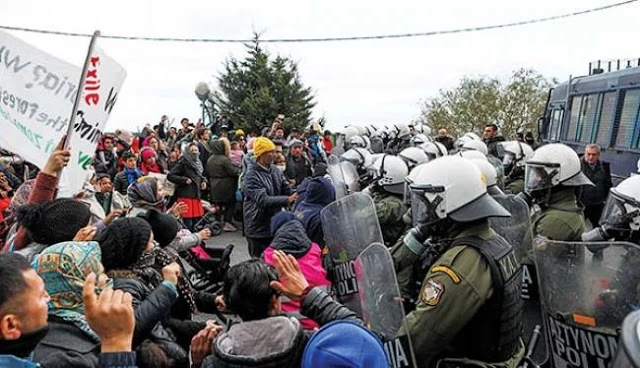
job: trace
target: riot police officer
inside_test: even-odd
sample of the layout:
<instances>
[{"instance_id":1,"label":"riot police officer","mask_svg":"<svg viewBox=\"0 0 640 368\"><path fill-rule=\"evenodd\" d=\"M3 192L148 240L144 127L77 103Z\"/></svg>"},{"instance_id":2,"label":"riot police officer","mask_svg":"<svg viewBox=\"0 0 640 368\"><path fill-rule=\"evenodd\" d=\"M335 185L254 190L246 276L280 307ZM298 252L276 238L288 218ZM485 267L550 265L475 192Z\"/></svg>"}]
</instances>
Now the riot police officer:
<instances>
[{"instance_id":1,"label":"riot police officer","mask_svg":"<svg viewBox=\"0 0 640 368\"><path fill-rule=\"evenodd\" d=\"M585 222L583 214L583 207L578 204L576 191L582 185L594 185L581 171L580 159L574 150L563 144L548 144L537 149L532 157L525 165L525 192L527 197L540 207L539 211L532 216L532 223L534 235L541 235L553 240L568 241L580 240L585 228Z\"/></svg>"},{"instance_id":2,"label":"riot police officer","mask_svg":"<svg viewBox=\"0 0 640 368\"><path fill-rule=\"evenodd\" d=\"M510 216L509 212L502 207L488 194L480 171L471 161L458 156L448 156L417 167L409 186L414 216L417 224L403 239L402 249L393 249L397 270L412 263L424 253L437 252L429 257L428 272L424 278L415 310L407 316L408 332L413 342L418 364L423 367L457 367L467 363L490 367L494 364L504 367L515 367L524 355L524 346L521 340L522 327L520 290L521 269L513 248L489 226L488 218ZM420 201L420 206L413 205L413 201Z\"/></svg>"},{"instance_id":3,"label":"riot police officer","mask_svg":"<svg viewBox=\"0 0 640 368\"><path fill-rule=\"evenodd\" d=\"M404 181L409 172L407 166L404 161L396 156L386 154L375 161L371 168L372 176L373 180L370 186L370 193L374 202L384 241L387 246L393 245L405 230L406 225L401 217L407 212L407 206L402 200L404 193Z\"/></svg>"},{"instance_id":4,"label":"riot police officer","mask_svg":"<svg viewBox=\"0 0 640 368\"><path fill-rule=\"evenodd\" d=\"M525 163L533 156L534 152L532 148L528 144L517 141L503 142L502 144L504 151L503 163L505 178L505 192L511 194L518 194L524 191L524 171Z\"/></svg>"}]
</instances>

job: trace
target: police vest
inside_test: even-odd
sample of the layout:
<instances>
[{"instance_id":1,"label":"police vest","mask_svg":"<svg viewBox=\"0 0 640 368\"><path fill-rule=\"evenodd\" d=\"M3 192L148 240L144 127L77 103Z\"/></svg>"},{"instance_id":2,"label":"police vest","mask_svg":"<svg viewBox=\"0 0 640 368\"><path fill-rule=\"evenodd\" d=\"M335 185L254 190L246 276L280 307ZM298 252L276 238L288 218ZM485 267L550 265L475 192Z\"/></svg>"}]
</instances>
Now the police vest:
<instances>
[{"instance_id":1,"label":"police vest","mask_svg":"<svg viewBox=\"0 0 640 368\"><path fill-rule=\"evenodd\" d=\"M468 246L472 247L482 254L489 266L491 274L493 293L489 300L484 304L470 321L458 334L452 344L456 355L486 362L501 362L509 359L519 350L522 331L522 306L521 291L522 273L520 263L510 244L498 234L494 240L484 240L475 236L466 237L454 240L451 246Z\"/></svg>"}]
</instances>

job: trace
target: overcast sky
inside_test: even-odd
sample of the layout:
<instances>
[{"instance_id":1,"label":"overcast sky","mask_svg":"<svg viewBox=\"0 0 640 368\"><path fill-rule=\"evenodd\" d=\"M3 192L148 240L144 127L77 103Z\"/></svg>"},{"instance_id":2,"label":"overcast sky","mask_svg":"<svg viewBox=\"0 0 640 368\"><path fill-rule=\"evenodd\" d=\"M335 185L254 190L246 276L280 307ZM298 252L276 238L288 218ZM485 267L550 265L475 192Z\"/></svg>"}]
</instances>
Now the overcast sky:
<instances>
[{"instance_id":1,"label":"overcast sky","mask_svg":"<svg viewBox=\"0 0 640 368\"><path fill-rule=\"evenodd\" d=\"M571 75L587 74L589 60L640 57L637 47L640 4L634 3L623 7L551 22L512 28L452 35L371 41L266 45L268 52L284 54L299 62L299 69L303 82L315 90L317 101L315 116L326 116L332 127L373 122L387 124L414 119L420 114L419 101L436 95L439 89L453 86L465 75L483 75L507 78L513 70L523 67L536 69L544 75L564 81ZM617 2L613 0L481 0L414 0L374 1L366 0L204 1L112 0L108 2L20 0L2 3L0 25L89 33L98 28L104 34L207 38L250 38L253 30L263 32L265 38L297 38L351 36L418 32L495 24L561 14ZM134 129L147 123L156 123L163 113L178 120L183 116L195 120L200 116L199 102L192 91L199 80L214 83L223 62L229 56L244 57L242 44L187 43L105 40L99 44L127 70L128 76L108 127ZM14 32L10 33L60 58L81 65L89 39Z\"/></svg>"}]
</instances>

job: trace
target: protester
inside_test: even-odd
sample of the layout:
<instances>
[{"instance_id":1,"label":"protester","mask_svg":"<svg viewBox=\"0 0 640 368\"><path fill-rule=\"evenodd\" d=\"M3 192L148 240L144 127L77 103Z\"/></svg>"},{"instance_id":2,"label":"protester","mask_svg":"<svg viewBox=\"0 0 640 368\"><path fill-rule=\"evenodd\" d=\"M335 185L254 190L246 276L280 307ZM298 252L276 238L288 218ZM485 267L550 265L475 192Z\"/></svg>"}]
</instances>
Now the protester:
<instances>
[{"instance_id":1,"label":"protester","mask_svg":"<svg viewBox=\"0 0 640 368\"><path fill-rule=\"evenodd\" d=\"M235 196L238 180L239 168L233 165L229 156L230 152L229 142L225 137L216 141L212 145L212 154L209 159L206 172L209 173L210 196L211 202L219 206L223 209L224 217L224 222L223 230L230 232L238 231L236 227L233 223L233 217L235 210L236 199Z\"/></svg>"},{"instance_id":2,"label":"protester","mask_svg":"<svg viewBox=\"0 0 640 368\"><path fill-rule=\"evenodd\" d=\"M114 183L114 189L118 192L123 195L127 195L127 188L134 183L141 177L144 175L137 167L137 158L132 152L128 152L123 155L125 162L125 166L123 170L115 176Z\"/></svg>"},{"instance_id":3,"label":"protester","mask_svg":"<svg viewBox=\"0 0 640 368\"><path fill-rule=\"evenodd\" d=\"M101 346L101 337L90 326L86 316L83 298L83 288L90 274L99 275L103 274L100 249L96 242L65 242L57 244L46 249L34 260L33 267L44 283L45 290L50 296L48 315L48 333L42 339L33 352L33 360L45 367L97 367L100 358ZM102 285L106 288L110 288L110 284Z\"/></svg>"},{"instance_id":4,"label":"protester","mask_svg":"<svg viewBox=\"0 0 640 368\"><path fill-rule=\"evenodd\" d=\"M164 173L168 171L169 156L162 141L155 137L151 137L148 142L148 147L152 148L156 153L156 161L160 168L162 173Z\"/></svg>"},{"instance_id":5,"label":"protester","mask_svg":"<svg viewBox=\"0 0 640 368\"><path fill-rule=\"evenodd\" d=\"M93 162L93 165L97 173L104 173L108 175L113 178L117 172L117 159L116 155L114 151L114 137L109 135L104 135L99 142Z\"/></svg>"},{"instance_id":6,"label":"protester","mask_svg":"<svg viewBox=\"0 0 640 368\"><path fill-rule=\"evenodd\" d=\"M211 134L210 130L205 128L198 128L193 132L196 138L200 156L200 160L205 166L208 161L209 158L212 154L213 150L210 142ZM207 168L205 167L205 176L207 172Z\"/></svg>"},{"instance_id":7,"label":"protester","mask_svg":"<svg viewBox=\"0 0 640 368\"><path fill-rule=\"evenodd\" d=\"M187 359L187 353L175 340L162 323L168 316L171 307L179 295L177 288L180 267L175 263L168 265L162 269L162 274L145 262L153 247L153 235L150 225L141 218L127 218L115 221L102 232L97 239L102 251L102 260L106 273L113 281L113 289L125 291L132 295L136 321L133 344L145 366L184 366ZM157 362L163 360L163 365Z\"/></svg>"},{"instance_id":8,"label":"protester","mask_svg":"<svg viewBox=\"0 0 640 368\"><path fill-rule=\"evenodd\" d=\"M325 130L323 135L322 142L323 150L327 153L331 153L333 150L333 143L332 138L331 131L327 130Z\"/></svg>"},{"instance_id":9,"label":"protester","mask_svg":"<svg viewBox=\"0 0 640 368\"><path fill-rule=\"evenodd\" d=\"M279 292L293 300L300 300L302 314L322 325L335 320L352 320L361 323L354 313L331 299L329 295L319 288L310 287L293 256L276 251L274 257L278 272L261 260L254 259L240 263L230 268L225 278L223 293L223 303L227 309L239 315L243 322L231 326L226 332L214 331L203 331L195 337L191 347L192 361L197 364L202 362L202 367L211 368L223 366L288 367L297 367L301 365L302 354L308 338L297 320L280 315L280 307ZM361 341L344 341L345 350L361 345ZM383 361L386 367L386 359L383 354L377 354L376 358ZM366 362L372 358L367 354ZM353 366L364 366L356 362ZM319 349L314 352L320 353Z\"/></svg>"},{"instance_id":10,"label":"protester","mask_svg":"<svg viewBox=\"0 0 640 368\"><path fill-rule=\"evenodd\" d=\"M301 221L309 238L315 243L320 245L324 245L324 235L320 213L324 207L336 199L334 186L328 179L321 177L305 180L306 186L304 198L300 203L296 205L295 212L296 217ZM297 192L302 196L300 187Z\"/></svg>"},{"instance_id":11,"label":"protester","mask_svg":"<svg viewBox=\"0 0 640 368\"><path fill-rule=\"evenodd\" d=\"M144 175L149 175L149 173L153 173L162 174L163 172L160 166L157 161L157 154L153 148L147 146L143 148L140 152L141 162L140 169Z\"/></svg>"},{"instance_id":12,"label":"protester","mask_svg":"<svg viewBox=\"0 0 640 368\"><path fill-rule=\"evenodd\" d=\"M313 175L311 162L307 157L303 150L304 145L302 141L296 139L292 139L289 145L289 152L287 156L285 175L292 186L296 186L302 183L305 178Z\"/></svg>"},{"instance_id":13,"label":"protester","mask_svg":"<svg viewBox=\"0 0 640 368\"><path fill-rule=\"evenodd\" d=\"M582 188L579 199L581 203L585 206L584 211L585 219L589 220L592 227L598 227L599 223L606 199L612 186L612 180L610 170L609 163L600 160L600 147L596 144L588 144L585 148L583 157L581 161L581 170L583 174L587 176L594 186L586 186Z\"/></svg>"},{"instance_id":14,"label":"protester","mask_svg":"<svg viewBox=\"0 0 640 368\"><path fill-rule=\"evenodd\" d=\"M207 186L207 180L204 176L204 168L203 164L200 160L200 154L197 143L193 142L188 145L179 161L172 169L167 176L167 180L175 184L176 187L174 195L177 202L182 203L187 206L186 212L181 215L188 230L193 230L196 224L204 214L204 211L201 200L201 190L205 190Z\"/></svg>"},{"instance_id":15,"label":"protester","mask_svg":"<svg viewBox=\"0 0 640 368\"><path fill-rule=\"evenodd\" d=\"M180 123L182 127L178 132L176 142L179 142L184 139L188 137L191 133L193 128L193 124L190 123L188 118L183 118Z\"/></svg>"},{"instance_id":16,"label":"protester","mask_svg":"<svg viewBox=\"0 0 640 368\"><path fill-rule=\"evenodd\" d=\"M528 133L527 131L524 137L524 141L533 149L536 150L539 146L539 144L535 139L532 132L529 131Z\"/></svg>"},{"instance_id":17,"label":"protester","mask_svg":"<svg viewBox=\"0 0 640 368\"><path fill-rule=\"evenodd\" d=\"M0 366L7 368L34 368L41 364L46 367L63 367L70 357L57 353L46 355L39 361L32 360L34 350L46 335L48 341L53 341L48 337L49 332L60 335L55 326L51 327L47 324L48 303L51 299L44 282L23 257L12 253L0 253ZM84 315L89 326L100 338L100 353L96 364L90 367L98 366L106 368L133 368L136 364L136 354L130 352L134 321L130 295L115 293L106 287L98 298L95 293L96 274L89 274L83 286ZM106 279L102 277L98 287L104 288ZM72 343L78 341L72 340L64 343Z\"/></svg>"},{"instance_id":18,"label":"protester","mask_svg":"<svg viewBox=\"0 0 640 368\"><path fill-rule=\"evenodd\" d=\"M238 168L241 168L243 159L245 154L240 143L240 142L234 140L230 144L230 155L229 155L232 165L233 165Z\"/></svg>"},{"instance_id":19,"label":"protester","mask_svg":"<svg viewBox=\"0 0 640 368\"><path fill-rule=\"evenodd\" d=\"M496 124L486 124L483 134L483 141L487 146L488 150L488 154L498 158L502 158L502 154L499 149L499 142L504 142L505 138L498 134L498 128Z\"/></svg>"},{"instance_id":20,"label":"protester","mask_svg":"<svg viewBox=\"0 0 640 368\"><path fill-rule=\"evenodd\" d=\"M328 293L330 288L330 283L327 279L327 273L323 267L322 258L322 251L317 243L311 241L308 237L302 224L293 213L286 211L282 211L275 215L271 220L271 233L274 238L270 245L265 251L263 255L265 262L270 265L275 266L274 252L278 250L291 255L296 258L302 273L311 287L324 287ZM281 303L281 309L286 315L297 318L305 330L313 330L318 328L318 324L314 321L300 314L300 302L282 298Z\"/></svg>"},{"instance_id":21,"label":"protester","mask_svg":"<svg viewBox=\"0 0 640 368\"><path fill-rule=\"evenodd\" d=\"M261 137L254 142L253 147L256 160L248 162L248 166L244 181L244 202L243 207L244 227L250 255L254 257L259 257L272 240L269 227L271 217L284 207L296 201L297 195L292 192L282 172L273 165L276 153L274 143L267 138Z\"/></svg>"},{"instance_id":22,"label":"protester","mask_svg":"<svg viewBox=\"0 0 640 368\"><path fill-rule=\"evenodd\" d=\"M447 130L443 128L442 128L438 131L438 135L435 139L435 141L440 143L444 145L447 150L448 151L452 151L454 148L454 139L450 136L448 134Z\"/></svg>"},{"instance_id":23,"label":"protester","mask_svg":"<svg viewBox=\"0 0 640 368\"><path fill-rule=\"evenodd\" d=\"M17 220L20 226L27 232L30 242L23 247L14 247L14 250L21 254L30 261L40 253L48 246L62 242L74 240L80 230L90 225L91 213L88 206L77 200L68 198L62 198L53 201L49 201L41 203L33 203L19 208L17 214ZM64 222L59 220L64 218Z\"/></svg>"}]
</instances>

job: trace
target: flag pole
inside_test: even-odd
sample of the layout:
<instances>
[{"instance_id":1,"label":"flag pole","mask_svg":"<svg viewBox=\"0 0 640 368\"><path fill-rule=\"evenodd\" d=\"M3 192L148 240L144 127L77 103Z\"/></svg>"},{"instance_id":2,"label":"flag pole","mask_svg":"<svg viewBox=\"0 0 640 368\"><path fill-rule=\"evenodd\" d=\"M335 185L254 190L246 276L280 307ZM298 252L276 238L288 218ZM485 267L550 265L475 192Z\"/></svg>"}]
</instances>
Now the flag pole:
<instances>
[{"instance_id":1,"label":"flag pole","mask_svg":"<svg viewBox=\"0 0 640 368\"><path fill-rule=\"evenodd\" d=\"M76 95L73 106L70 119L68 124L66 136L64 144L64 149L68 148L69 143L74 129L76 116L78 111L79 106L82 96L85 85L87 73L90 64L90 60L94 50L96 41L99 36L100 38L100 31L96 30L93 34L90 42L86 58L84 63L79 82Z\"/></svg>"}]
</instances>

